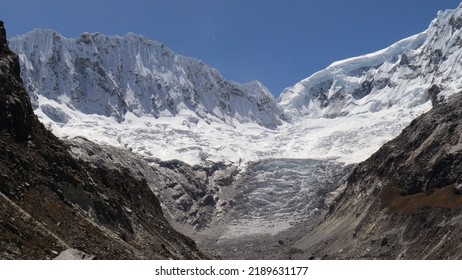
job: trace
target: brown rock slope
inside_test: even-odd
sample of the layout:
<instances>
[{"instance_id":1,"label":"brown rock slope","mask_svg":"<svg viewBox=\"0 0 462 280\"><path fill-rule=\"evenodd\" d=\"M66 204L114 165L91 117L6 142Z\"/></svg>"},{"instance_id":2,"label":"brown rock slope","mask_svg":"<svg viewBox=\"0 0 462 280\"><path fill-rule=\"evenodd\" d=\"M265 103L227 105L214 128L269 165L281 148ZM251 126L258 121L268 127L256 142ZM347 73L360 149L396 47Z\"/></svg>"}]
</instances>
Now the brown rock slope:
<instances>
[{"instance_id":1,"label":"brown rock slope","mask_svg":"<svg viewBox=\"0 0 462 280\"><path fill-rule=\"evenodd\" d=\"M358 165L348 180L345 191L330 210L323 221L296 244L304 252L299 257L338 259L462 259L462 197L461 193L462 173L462 94L457 94L444 103L437 106L429 112L413 121L397 138L386 144L366 161Z\"/></svg>"},{"instance_id":2,"label":"brown rock slope","mask_svg":"<svg viewBox=\"0 0 462 280\"><path fill-rule=\"evenodd\" d=\"M74 248L95 256L100 259L191 259L206 257L197 250L194 242L173 229L164 218L159 202L144 180L137 180L127 172L93 167L72 157L65 146L39 122L34 114L27 94L21 82L18 57L8 49L3 22L0 22L0 259L44 259L56 257L59 252L69 248Z\"/></svg>"}]
</instances>

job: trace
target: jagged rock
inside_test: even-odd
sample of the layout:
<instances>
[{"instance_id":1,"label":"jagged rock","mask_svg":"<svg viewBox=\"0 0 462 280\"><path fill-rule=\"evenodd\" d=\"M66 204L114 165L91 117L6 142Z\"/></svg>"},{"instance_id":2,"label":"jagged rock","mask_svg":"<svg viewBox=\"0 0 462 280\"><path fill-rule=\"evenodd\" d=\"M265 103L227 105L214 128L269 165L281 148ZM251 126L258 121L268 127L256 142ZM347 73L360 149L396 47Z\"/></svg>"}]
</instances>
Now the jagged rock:
<instances>
[{"instance_id":1,"label":"jagged rock","mask_svg":"<svg viewBox=\"0 0 462 280\"><path fill-rule=\"evenodd\" d=\"M20 68L18 56L10 51L6 39L6 32L2 21L0 23L0 108L3 108L0 112L0 132L9 134L14 137L17 142L22 142L27 141L32 134L32 127L35 121L33 111L27 93L22 85L22 81L20 77Z\"/></svg>"},{"instance_id":2,"label":"jagged rock","mask_svg":"<svg viewBox=\"0 0 462 280\"><path fill-rule=\"evenodd\" d=\"M383 238L381 241L380 246L383 247L388 245L389 244L389 240L387 238Z\"/></svg>"},{"instance_id":3,"label":"jagged rock","mask_svg":"<svg viewBox=\"0 0 462 280\"><path fill-rule=\"evenodd\" d=\"M207 195L201 199L200 205L203 206L214 206L216 205L216 201L214 200L213 195L209 194Z\"/></svg>"},{"instance_id":4,"label":"jagged rock","mask_svg":"<svg viewBox=\"0 0 462 280\"><path fill-rule=\"evenodd\" d=\"M53 260L92 260L96 258L94 255L92 255L88 254L76 249L71 248L63 251Z\"/></svg>"},{"instance_id":5,"label":"jagged rock","mask_svg":"<svg viewBox=\"0 0 462 280\"><path fill-rule=\"evenodd\" d=\"M400 66L404 66L409 65L409 59L407 55L406 54L402 54L401 57L399 64Z\"/></svg>"},{"instance_id":6,"label":"jagged rock","mask_svg":"<svg viewBox=\"0 0 462 280\"><path fill-rule=\"evenodd\" d=\"M455 193L460 195L461 193L462 195L462 184L458 183L455 185Z\"/></svg>"},{"instance_id":7,"label":"jagged rock","mask_svg":"<svg viewBox=\"0 0 462 280\"><path fill-rule=\"evenodd\" d=\"M462 132L462 101L461 94L457 95L445 104L435 107L431 112L416 119L407 128L403 130L402 134L384 146L366 163L361 165L365 167L372 162L372 159L376 160L375 168L377 173L383 177L392 179L403 194L408 195L427 191L433 188L441 188L455 183L462 174L462 160L460 144L461 140L459 136Z\"/></svg>"},{"instance_id":8,"label":"jagged rock","mask_svg":"<svg viewBox=\"0 0 462 280\"><path fill-rule=\"evenodd\" d=\"M428 93L430 97L431 103L432 101L432 106L434 107L438 105L438 95L441 91L440 87L438 85L434 84L428 89Z\"/></svg>"},{"instance_id":9,"label":"jagged rock","mask_svg":"<svg viewBox=\"0 0 462 280\"><path fill-rule=\"evenodd\" d=\"M128 169L132 175L140 179L145 178L148 185L157 194L163 205L165 212L170 214L176 223L193 225L200 231L217 219L218 212L223 211L223 207L217 205L218 198L213 197L218 192L217 185L225 182L231 185L238 170L234 167L219 162L213 163L209 166L191 166L178 160L160 161L154 166L136 154L109 146L101 146L82 138L76 138L67 142L75 156L91 163L98 163L99 166L119 170Z\"/></svg>"},{"instance_id":10,"label":"jagged rock","mask_svg":"<svg viewBox=\"0 0 462 280\"><path fill-rule=\"evenodd\" d=\"M8 45L6 34L6 31L4 27L4 22L2 21L0 21L0 54L5 54L10 53L10 51Z\"/></svg>"}]
</instances>

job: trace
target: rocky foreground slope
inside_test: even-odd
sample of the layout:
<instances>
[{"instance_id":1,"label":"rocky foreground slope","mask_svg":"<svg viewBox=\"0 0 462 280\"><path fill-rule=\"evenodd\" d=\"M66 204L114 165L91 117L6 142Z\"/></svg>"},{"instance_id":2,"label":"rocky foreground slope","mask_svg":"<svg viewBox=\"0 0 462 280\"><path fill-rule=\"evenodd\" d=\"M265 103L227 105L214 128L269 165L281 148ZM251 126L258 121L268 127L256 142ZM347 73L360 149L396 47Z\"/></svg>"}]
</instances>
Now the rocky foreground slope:
<instances>
[{"instance_id":1,"label":"rocky foreground slope","mask_svg":"<svg viewBox=\"0 0 462 280\"><path fill-rule=\"evenodd\" d=\"M412 122L399 136L385 145L366 161L358 165L346 183L344 192L322 222L297 243L297 248L304 250L304 256L316 258L367 259L377 258L386 259L460 259L462 255L462 137L462 94L459 93Z\"/></svg>"},{"instance_id":2,"label":"rocky foreground slope","mask_svg":"<svg viewBox=\"0 0 462 280\"><path fill-rule=\"evenodd\" d=\"M0 259L41 259L54 258L63 250L74 248L101 259L164 259L168 258L181 259L194 259L206 257L196 249L194 241L175 231L165 219L159 202L144 180L136 179L127 172L94 167L72 157L67 147L42 125L34 114L28 95L22 84L18 56L10 51L7 44L3 22L0 23Z\"/></svg>"}]
</instances>

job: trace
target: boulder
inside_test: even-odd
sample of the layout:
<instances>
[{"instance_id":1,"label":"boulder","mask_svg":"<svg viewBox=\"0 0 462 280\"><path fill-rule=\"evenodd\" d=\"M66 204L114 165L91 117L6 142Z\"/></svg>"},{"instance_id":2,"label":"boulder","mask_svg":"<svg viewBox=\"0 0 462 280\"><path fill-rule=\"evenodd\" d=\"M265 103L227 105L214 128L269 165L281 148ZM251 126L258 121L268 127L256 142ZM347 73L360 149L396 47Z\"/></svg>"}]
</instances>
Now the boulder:
<instances>
[{"instance_id":1,"label":"boulder","mask_svg":"<svg viewBox=\"0 0 462 280\"><path fill-rule=\"evenodd\" d=\"M88 254L79 250L71 248L70 248L61 252L55 259L56 260L92 260L97 258L93 255Z\"/></svg>"}]
</instances>

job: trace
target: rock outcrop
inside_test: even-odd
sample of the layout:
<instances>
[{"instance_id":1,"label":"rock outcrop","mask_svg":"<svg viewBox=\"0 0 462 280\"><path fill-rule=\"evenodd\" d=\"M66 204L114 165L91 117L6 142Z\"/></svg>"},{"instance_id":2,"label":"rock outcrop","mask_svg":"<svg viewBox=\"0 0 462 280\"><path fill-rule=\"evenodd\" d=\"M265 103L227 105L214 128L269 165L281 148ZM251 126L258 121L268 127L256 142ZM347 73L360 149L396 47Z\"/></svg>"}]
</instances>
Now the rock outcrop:
<instances>
[{"instance_id":1,"label":"rock outcrop","mask_svg":"<svg viewBox=\"0 0 462 280\"><path fill-rule=\"evenodd\" d=\"M91 255L89 255L79 250L70 248L71 249L67 249L60 253L54 260L91 260L95 259L95 256Z\"/></svg>"},{"instance_id":2,"label":"rock outcrop","mask_svg":"<svg viewBox=\"0 0 462 280\"><path fill-rule=\"evenodd\" d=\"M22 82L20 76L20 69L18 56L9 50L6 37L6 33L3 22L0 21L0 108L3 108L0 112L0 133L4 134L8 134L14 137L17 142L27 141L32 132L32 127L36 121L28 95L22 86Z\"/></svg>"}]
</instances>

